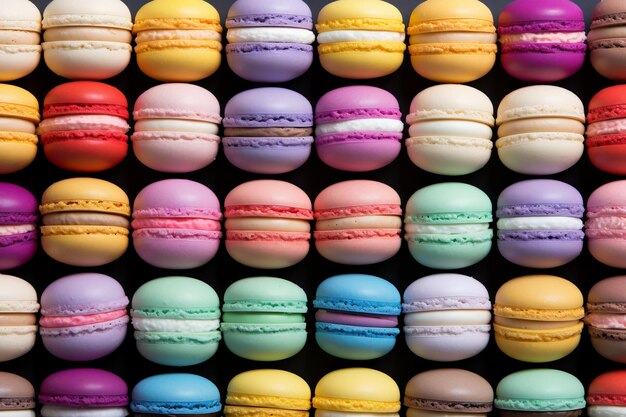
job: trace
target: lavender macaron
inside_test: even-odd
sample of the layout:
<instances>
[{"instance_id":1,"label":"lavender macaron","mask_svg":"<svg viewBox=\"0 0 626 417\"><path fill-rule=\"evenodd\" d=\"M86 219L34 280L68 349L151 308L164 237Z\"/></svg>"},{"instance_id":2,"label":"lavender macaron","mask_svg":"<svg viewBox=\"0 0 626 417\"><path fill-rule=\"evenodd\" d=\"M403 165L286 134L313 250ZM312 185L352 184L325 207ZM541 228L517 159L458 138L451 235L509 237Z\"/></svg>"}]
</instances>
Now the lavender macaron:
<instances>
[{"instance_id":1,"label":"lavender macaron","mask_svg":"<svg viewBox=\"0 0 626 417\"><path fill-rule=\"evenodd\" d=\"M18 267L29 261L35 254L37 250L37 234L38 204L36 199L30 191L16 184L0 182L0 271Z\"/></svg>"},{"instance_id":2,"label":"lavender macaron","mask_svg":"<svg viewBox=\"0 0 626 417\"><path fill-rule=\"evenodd\" d=\"M311 10L303 0L237 0L230 7L225 24L228 30L226 36L229 43L226 47L227 62L232 71L246 80L258 82L282 82L294 79L305 73L313 62L313 48L311 44L316 40L312 30L313 22Z\"/></svg>"},{"instance_id":3,"label":"lavender macaron","mask_svg":"<svg viewBox=\"0 0 626 417\"><path fill-rule=\"evenodd\" d=\"M313 110L309 101L299 93L283 88L267 87L247 90L232 97L226 105L223 121L224 131L223 145L226 158L235 166L246 171L261 174L279 174L294 170L304 164L310 155L312 142Z\"/></svg>"},{"instance_id":4,"label":"lavender macaron","mask_svg":"<svg viewBox=\"0 0 626 417\"><path fill-rule=\"evenodd\" d=\"M497 224L498 248L503 257L518 265L534 268L550 268L563 265L575 259L582 251L584 234L582 230L584 208L582 196L575 188L564 182L548 179L534 179L515 183L504 189L498 197L496 215L498 219Z\"/></svg>"}]
</instances>

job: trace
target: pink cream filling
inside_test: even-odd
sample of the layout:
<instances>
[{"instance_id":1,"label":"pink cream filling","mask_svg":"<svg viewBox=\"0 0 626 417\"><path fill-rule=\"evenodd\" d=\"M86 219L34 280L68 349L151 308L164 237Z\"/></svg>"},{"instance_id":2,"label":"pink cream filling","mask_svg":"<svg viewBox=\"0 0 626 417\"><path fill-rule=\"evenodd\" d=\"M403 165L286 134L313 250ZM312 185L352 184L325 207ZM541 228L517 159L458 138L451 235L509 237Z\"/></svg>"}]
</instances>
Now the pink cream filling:
<instances>
[{"instance_id":1,"label":"pink cream filling","mask_svg":"<svg viewBox=\"0 0 626 417\"><path fill-rule=\"evenodd\" d=\"M398 326L398 320L396 316L374 315L350 313L324 310L318 310L315 314L316 321L337 324L358 326L367 327L373 327L392 328Z\"/></svg>"},{"instance_id":2,"label":"pink cream filling","mask_svg":"<svg viewBox=\"0 0 626 417\"><path fill-rule=\"evenodd\" d=\"M500 43L504 44L519 43L577 43L584 42L586 38L585 32L550 32L546 33L531 33L509 34L501 35L499 39Z\"/></svg>"},{"instance_id":3,"label":"pink cream filling","mask_svg":"<svg viewBox=\"0 0 626 417\"><path fill-rule=\"evenodd\" d=\"M137 218L132 221L132 226L134 229L153 228L182 229L213 231L221 231L221 225L219 221L210 219L188 218L184 219L180 218Z\"/></svg>"},{"instance_id":4,"label":"pink cream filling","mask_svg":"<svg viewBox=\"0 0 626 417\"><path fill-rule=\"evenodd\" d=\"M53 132L62 132L70 130L111 130L125 133L131 128L123 118L109 115L71 115L69 116L60 116L42 120L38 127L40 135Z\"/></svg>"},{"instance_id":5,"label":"pink cream filling","mask_svg":"<svg viewBox=\"0 0 626 417\"><path fill-rule=\"evenodd\" d=\"M586 132L587 136L594 136L614 134L618 134L626 132L626 119L615 119L613 120L609 120L592 123L588 125Z\"/></svg>"},{"instance_id":6,"label":"pink cream filling","mask_svg":"<svg viewBox=\"0 0 626 417\"><path fill-rule=\"evenodd\" d=\"M594 313L590 313L584 318L584 322L589 326L605 329L615 329L626 330L626 314L616 314Z\"/></svg>"},{"instance_id":7,"label":"pink cream filling","mask_svg":"<svg viewBox=\"0 0 626 417\"><path fill-rule=\"evenodd\" d=\"M71 316L42 316L39 321L40 327L53 328L71 327L94 324L106 322L118 319L127 315L126 309L121 309L108 312L95 314Z\"/></svg>"}]
</instances>

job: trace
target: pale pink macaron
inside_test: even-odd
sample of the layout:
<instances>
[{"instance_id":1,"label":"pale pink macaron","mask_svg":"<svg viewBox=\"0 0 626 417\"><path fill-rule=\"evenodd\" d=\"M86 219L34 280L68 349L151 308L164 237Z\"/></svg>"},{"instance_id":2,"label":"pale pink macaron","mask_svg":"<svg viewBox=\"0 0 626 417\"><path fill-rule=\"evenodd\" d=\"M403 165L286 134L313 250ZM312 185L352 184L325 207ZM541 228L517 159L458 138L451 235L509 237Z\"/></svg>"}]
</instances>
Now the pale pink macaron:
<instances>
[{"instance_id":1,"label":"pale pink macaron","mask_svg":"<svg viewBox=\"0 0 626 417\"><path fill-rule=\"evenodd\" d=\"M316 248L321 255L327 259L341 264L356 265L374 264L389 259L397 253L401 245L402 210L400 197L394 189L381 182L366 180L352 180L333 184L319 193L314 202L314 207L316 223L314 235Z\"/></svg>"},{"instance_id":2,"label":"pale pink macaron","mask_svg":"<svg viewBox=\"0 0 626 417\"><path fill-rule=\"evenodd\" d=\"M310 229L309 221L314 218L310 199L302 189L288 182L276 180L254 180L239 185L229 192L224 201L226 223L225 221L226 237L225 247L230 256L238 262L251 267L267 269L285 268L296 264L306 257L309 251Z\"/></svg>"},{"instance_id":3,"label":"pale pink macaron","mask_svg":"<svg viewBox=\"0 0 626 417\"><path fill-rule=\"evenodd\" d=\"M592 256L601 263L618 268L626 268L626 180L618 180L603 185L593 191L587 202L587 219L585 225L585 234L588 241L587 246Z\"/></svg>"}]
</instances>

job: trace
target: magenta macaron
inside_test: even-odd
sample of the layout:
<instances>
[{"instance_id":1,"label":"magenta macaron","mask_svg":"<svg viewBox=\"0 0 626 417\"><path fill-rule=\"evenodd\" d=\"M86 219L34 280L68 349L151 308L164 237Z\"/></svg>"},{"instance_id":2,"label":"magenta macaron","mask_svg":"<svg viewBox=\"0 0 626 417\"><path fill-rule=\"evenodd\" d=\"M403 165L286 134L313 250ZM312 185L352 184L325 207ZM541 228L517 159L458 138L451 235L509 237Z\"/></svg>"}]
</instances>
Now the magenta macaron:
<instances>
[{"instance_id":1,"label":"magenta macaron","mask_svg":"<svg viewBox=\"0 0 626 417\"><path fill-rule=\"evenodd\" d=\"M157 267L171 269L185 269L199 267L212 259L217 252L222 234L220 221L222 217L219 201L214 193L206 186L197 182L183 179L167 179L150 184L141 190L134 200L132 217L133 237L133 244L137 253L145 262Z\"/></svg>"},{"instance_id":2,"label":"magenta macaron","mask_svg":"<svg viewBox=\"0 0 626 417\"><path fill-rule=\"evenodd\" d=\"M401 149L402 134L404 127L398 101L392 94L380 88L368 86L348 86L333 90L323 95L317 103L315 109L316 135L315 144L318 155L322 161L333 168L356 172L371 171L385 166L393 161L398 155Z\"/></svg>"},{"instance_id":3,"label":"magenta macaron","mask_svg":"<svg viewBox=\"0 0 626 417\"><path fill-rule=\"evenodd\" d=\"M38 204L36 199L30 191L16 184L0 182L0 270L12 269L22 265L29 261L37 251L37 234Z\"/></svg>"}]
</instances>

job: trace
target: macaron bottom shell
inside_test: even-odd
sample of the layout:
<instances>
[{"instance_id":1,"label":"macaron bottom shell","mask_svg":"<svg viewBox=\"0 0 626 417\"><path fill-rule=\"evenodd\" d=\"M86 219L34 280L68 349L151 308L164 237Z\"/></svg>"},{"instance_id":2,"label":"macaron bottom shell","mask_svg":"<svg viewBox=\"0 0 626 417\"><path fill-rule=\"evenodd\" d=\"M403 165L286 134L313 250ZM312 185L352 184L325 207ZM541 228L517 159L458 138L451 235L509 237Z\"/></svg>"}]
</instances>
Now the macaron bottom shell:
<instances>
[{"instance_id":1,"label":"macaron bottom shell","mask_svg":"<svg viewBox=\"0 0 626 417\"><path fill-rule=\"evenodd\" d=\"M228 253L233 259L242 264L250 267L264 269L275 269L284 268L295 265L306 257L309 251L309 241L303 241L262 240L255 241L237 240L231 240L227 239L225 242L225 247Z\"/></svg>"},{"instance_id":2,"label":"macaron bottom shell","mask_svg":"<svg viewBox=\"0 0 626 417\"><path fill-rule=\"evenodd\" d=\"M19 171L30 165L35 159L37 152L37 144L27 141L21 141L3 140L3 135L0 131L0 174L7 174Z\"/></svg>"},{"instance_id":3,"label":"macaron bottom shell","mask_svg":"<svg viewBox=\"0 0 626 417\"><path fill-rule=\"evenodd\" d=\"M592 164L597 168L605 172L616 175L626 175L626 137L623 138L624 143L600 145L601 146L587 146L587 153Z\"/></svg>"},{"instance_id":4,"label":"macaron bottom shell","mask_svg":"<svg viewBox=\"0 0 626 417\"><path fill-rule=\"evenodd\" d=\"M2 50L0 50L0 62L2 62L2 68L0 71L0 81L12 81L23 77L33 72L37 67L40 61L41 49L40 45L2 45Z\"/></svg>"},{"instance_id":5,"label":"macaron bottom shell","mask_svg":"<svg viewBox=\"0 0 626 417\"><path fill-rule=\"evenodd\" d=\"M362 52L352 51L332 52L319 55L320 63L325 70L331 74L340 77L352 79L368 79L381 77L392 73L399 69L403 61L404 56L403 52L386 52L373 50Z\"/></svg>"},{"instance_id":6,"label":"macaron bottom shell","mask_svg":"<svg viewBox=\"0 0 626 417\"><path fill-rule=\"evenodd\" d=\"M401 150L401 141L384 139L374 140L368 140L364 139L363 141L328 143L316 143L316 150L319 157L326 165L338 169L353 172L363 172L375 170L388 165L396 159Z\"/></svg>"},{"instance_id":7,"label":"macaron bottom shell","mask_svg":"<svg viewBox=\"0 0 626 417\"><path fill-rule=\"evenodd\" d=\"M315 339L319 347L324 351L332 355L343 359L356 360L366 360L375 359L383 356L390 352L395 346L396 340L396 336L384 336L376 334L368 334L368 328L364 327L358 327L362 334L357 334L343 333L339 330L334 329L324 330L316 329ZM355 326L343 326L346 327L357 327Z\"/></svg>"},{"instance_id":8,"label":"macaron bottom shell","mask_svg":"<svg viewBox=\"0 0 626 417\"><path fill-rule=\"evenodd\" d=\"M110 78L122 72L130 62L132 49L130 45L113 42L60 41L42 43L44 60L49 69L56 74L69 79L79 79L102 80Z\"/></svg>"},{"instance_id":9,"label":"macaron bottom shell","mask_svg":"<svg viewBox=\"0 0 626 417\"><path fill-rule=\"evenodd\" d=\"M337 263L349 265L365 265L378 263L387 260L396 255L401 246L401 240L398 236L390 237L379 237L375 236L361 238L329 240L316 240L315 245L317 250L324 258Z\"/></svg>"},{"instance_id":10,"label":"macaron bottom shell","mask_svg":"<svg viewBox=\"0 0 626 417\"><path fill-rule=\"evenodd\" d=\"M274 361L286 359L295 355L302 350L306 342L307 335L303 325L301 330L289 330L294 326L290 325L281 326L277 324L261 325L254 326L248 325L245 326L249 331L240 332L235 325L231 328L223 325L222 329L224 341L227 347L231 352L240 357L251 360L260 361Z\"/></svg>"},{"instance_id":11,"label":"macaron bottom shell","mask_svg":"<svg viewBox=\"0 0 626 417\"><path fill-rule=\"evenodd\" d=\"M534 268L551 268L561 266L570 262L581 254L583 246L583 240L555 240L551 239L547 240L531 239L526 241L506 241L498 240L497 245L499 252L504 258L513 263L519 265Z\"/></svg>"},{"instance_id":12,"label":"macaron bottom shell","mask_svg":"<svg viewBox=\"0 0 626 417\"><path fill-rule=\"evenodd\" d=\"M510 52L502 52L500 56L501 63L506 72L510 75L518 79L529 82L538 82L536 83L559 81L574 75L582 66L585 60L585 53L561 51L557 53Z\"/></svg>"},{"instance_id":13,"label":"macaron bottom shell","mask_svg":"<svg viewBox=\"0 0 626 417\"><path fill-rule=\"evenodd\" d=\"M40 329L44 346L50 353L59 358L72 361L88 361L98 359L108 355L120 347L124 340L127 332L127 324L117 325L116 326L96 329L91 326L77 326L66 330L57 328L49 330L45 329ZM78 327L84 327L79 330Z\"/></svg>"},{"instance_id":14,"label":"macaron bottom shell","mask_svg":"<svg viewBox=\"0 0 626 417\"><path fill-rule=\"evenodd\" d=\"M491 156L491 149L480 146L449 144L437 144L427 143L409 138L405 141L409 158L418 167L428 172L437 174L454 176L459 175L465 175L477 171L486 165Z\"/></svg>"},{"instance_id":15,"label":"macaron bottom shell","mask_svg":"<svg viewBox=\"0 0 626 417\"><path fill-rule=\"evenodd\" d=\"M626 338L624 338L623 330L599 329L588 327L591 343L596 352L600 355L605 358L619 363L626 364Z\"/></svg>"},{"instance_id":16,"label":"macaron bottom shell","mask_svg":"<svg viewBox=\"0 0 626 417\"><path fill-rule=\"evenodd\" d=\"M216 341L207 343L190 340L176 333L156 333L152 332L150 336L152 340L137 340L136 345L137 349L142 356L147 359L158 364L168 366L188 366L202 363L214 356L219 346L219 337ZM218 337L219 333L215 332Z\"/></svg>"},{"instance_id":17,"label":"macaron bottom shell","mask_svg":"<svg viewBox=\"0 0 626 417\"><path fill-rule=\"evenodd\" d=\"M626 81L626 56L624 53L624 46L620 47L591 49L590 53L590 60L593 67L599 74L611 80L621 82Z\"/></svg>"},{"instance_id":18,"label":"macaron bottom shell","mask_svg":"<svg viewBox=\"0 0 626 417\"><path fill-rule=\"evenodd\" d=\"M223 142L225 155L229 162L238 168L249 172L261 174L282 174L297 169L307 161L311 153L312 137L297 139L264 137L260 138L224 137Z\"/></svg>"},{"instance_id":19,"label":"macaron bottom shell","mask_svg":"<svg viewBox=\"0 0 626 417\"><path fill-rule=\"evenodd\" d=\"M195 239L192 237L188 238L174 235L167 236L169 230L163 229L163 237L140 236L136 232L133 238L133 245L140 258L151 265L161 268L170 269L187 269L199 267L209 262L216 254L219 248L220 242L219 238L215 238Z\"/></svg>"},{"instance_id":20,"label":"macaron bottom shell","mask_svg":"<svg viewBox=\"0 0 626 417\"><path fill-rule=\"evenodd\" d=\"M416 355L426 360L447 362L467 359L477 355L484 350L489 341L489 333L463 334L457 334L425 336L418 336L409 334L405 328L405 341L410 350Z\"/></svg>"},{"instance_id":21,"label":"macaron bottom shell","mask_svg":"<svg viewBox=\"0 0 626 417\"><path fill-rule=\"evenodd\" d=\"M219 141L185 141L181 144L181 140L162 138L154 140L133 140L133 150L136 157L141 163L150 168L161 172L172 173L184 173L196 171L205 167L212 163L216 158L219 148Z\"/></svg>"},{"instance_id":22,"label":"macaron bottom shell","mask_svg":"<svg viewBox=\"0 0 626 417\"><path fill-rule=\"evenodd\" d=\"M9 361L21 357L30 351L35 346L37 327L35 326L0 326L0 362Z\"/></svg>"},{"instance_id":23,"label":"macaron bottom shell","mask_svg":"<svg viewBox=\"0 0 626 417\"><path fill-rule=\"evenodd\" d=\"M448 53L450 54L416 55L411 55L411 63L415 72L427 79L441 83L464 83L476 80L487 74L494 66L496 59L496 53L460 54Z\"/></svg>"},{"instance_id":24,"label":"macaron bottom shell","mask_svg":"<svg viewBox=\"0 0 626 417\"><path fill-rule=\"evenodd\" d=\"M18 267L27 263L36 254L38 245L36 239L34 240L28 240L15 243L9 243L5 246L0 245L0 270L6 270Z\"/></svg>"},{"instance_id":25,"label":"macaron bottom shell","mask_svg":"<svg viewBox=\"0 0 626 417\"><path fill-rule=\"evenodd\" d=\"M313 60L313 48L307 45L271 43L245 43L243 44L229 44L226 48L226 54L228 66L236 75L248 81L280 83L295 79L304 74L311 67ZM242 50L242 47L250 50Z\"/></svg>"},{"instance_id":26,"label":"macaron bottom shell","mask_svg":"<svg viewBox=\"0 0 626 417\"><path fill-rule=\"evenodd\" d=\"M537 175L549 175L561 172L575 165L580 159L584 151L584 146L582 142L567 140L542 140L537 138L534 140L527 140L516 143L500 145L497 150L499 159L505 166L513 171L524 174Z\"/></svg>"},{"instance_id":27,"label":"macaron bottom shell","mask_svg":"<svg viewBox=\"0 0 626 417\"><path fill-rule=\"evenodd\" d=\"M128 145L126 141L112 140L90 140L77 137L75 139L48 143L43 147L44 153L49 161L59 168L71 171L80 172L97 172L109 169L117 165L124 160L128 151Z\"/></svg>"},{"instance_id":28,"label":"macaron bottom shell","mask_svg":"<svg viewBox=\"0 0 626 417\"><path fill-rule=\"evenodd\" d=\"M626 268L626 234L623 239L614 238L594 239L588 239L587 244L588 250L595 259L603 264L617 268Z\"/></svg>"},{"instance_id":29,"label":"macaron bottom shell","mask_svg":"<svg viewBox=\"0 0 626 417\"><path fill-rule=\"evenodd\" d=\"M141 51L136 54L137 63L140 69L145 75L162 82L194 82L212 75L219 68L221 61L221 54L217 49L205 48L174 48L170 49Z\"/></svg>"},{"instance_id":30,"label":"macaron bottom shell","mask_svg":"<svg viewBox=\"0 0 626 417\"><path fill-rule=\"evenodd\" d=\"M476 264L487 256L491 249L491 240L474 243L470 242L466 243L456 243L452 242L446 243L438 243L420 242L409 239L408 244L409 251L415 260L419 263L425 266L438 269L453 269L462 268Z\"/></svg>"},{"instance_id":31,"label":"macaron bottom shell","mask_svg":"<svg viewBox=\"0 0 626 417\"><path fill-rule=\"evenodd\" d=\"M46 254L57 261L74 266L100 266L110 263L122 256L128 247L128 236L124 234L102 233L100 228L96 226L80 226L75 229L70 226L64 231L61 226L42 226L42 233L41 244ZM57 234L46 235L47 231L54 230L49 228L61 228Z\"/></svg>"},{"instance_id":32,"label":"macaron bottom shell","mask_svg":"<svg viewBox=\"0 0 626 417\"><path fill-rule=\"evenodd\" d=\"M560 328L544 330L533 330L515 329L494 324L495 340L497 345L503 353L514 359L526 362L535 363L551 362L562 358L568 355L575 350L580 341L580 336L582 329L582 323L565 328Z\"/></svg>"}]
</instances>

